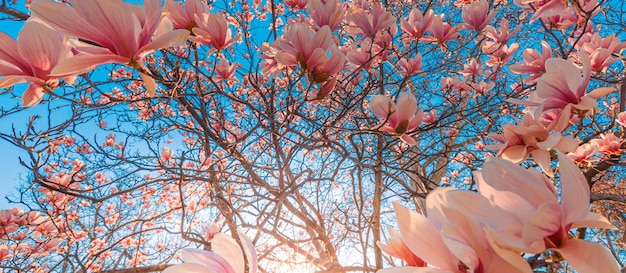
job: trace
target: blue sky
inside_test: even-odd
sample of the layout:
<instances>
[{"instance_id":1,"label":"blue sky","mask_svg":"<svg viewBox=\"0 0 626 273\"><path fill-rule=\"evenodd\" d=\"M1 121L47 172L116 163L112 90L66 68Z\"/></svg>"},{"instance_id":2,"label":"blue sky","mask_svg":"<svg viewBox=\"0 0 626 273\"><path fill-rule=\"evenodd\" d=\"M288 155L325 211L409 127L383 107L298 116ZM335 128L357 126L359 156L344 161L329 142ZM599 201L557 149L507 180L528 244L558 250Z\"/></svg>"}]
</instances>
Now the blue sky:
<instances>
[{"instance_id":1,"label":"blue sky","mask_svg":"<svg viewBox=\"0 0 626 273\"><path fill-rule=\"evenodd\" d=\"M0 180L0 210L10 207L5 197L8 193L15 192L15 187L19 184L20 176L25 177L27 169L19 164L19 156L26 156L23 151L0 138L0 149L1 153L0 160L0 173L2 177ZM9 118L0 119L0 132L7 133L11 131L12 124L19 126L21 124L19 118L23 117L27 118L29 113L33 114L36 109L32 111L27 111L23 114ZM18 22L3 20L0 23L0 30L8 34L13 37L16 37L24 22ZM10 99L9 95L5 95L0 98L0 108L11 107L18 103L19 99ZM23 84L16 87L19 88L25 88L26 85ZM18 6L23 4L19 0Z\"/></svg>"}]
</instances>

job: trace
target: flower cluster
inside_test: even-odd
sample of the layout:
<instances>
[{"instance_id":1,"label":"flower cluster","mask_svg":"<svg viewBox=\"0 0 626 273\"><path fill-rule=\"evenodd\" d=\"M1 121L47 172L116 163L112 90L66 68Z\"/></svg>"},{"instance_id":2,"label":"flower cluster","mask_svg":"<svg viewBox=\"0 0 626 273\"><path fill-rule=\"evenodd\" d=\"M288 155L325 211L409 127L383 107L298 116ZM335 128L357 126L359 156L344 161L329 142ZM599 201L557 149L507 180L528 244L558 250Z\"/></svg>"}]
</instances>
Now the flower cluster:
<instances>
[{"instance_id":1,"label":"flower cluster","mask_svg":"<svg viewBox=\"0 0 626 273\"><path fill-rule=\"evenodd\" d=\"M531 267L524 258L524 254L535 254L546 253L566 259L571 267L582 273L604 272L619 273L619 265L607 248L599 244L577 238L568 232L573 228L590 227L609 229L615 228L605 217L589 211L590 192L585 178L573 162L565 154L559 153L560 186L561 198L559 199L553 182L536 170L523 168L518 165L505 160L494 158L485 162L483 170L474 174L479 193L449 188L436 189L426 197L426 216L405 208L396 202L394 205L400 233L392 232L392 238L381 248L390 255L400 258L413 268L396 268L379 271L387 273L398 272L447 272L462 273L519 272L532 273Z\"/></svg>"}]
</instances>

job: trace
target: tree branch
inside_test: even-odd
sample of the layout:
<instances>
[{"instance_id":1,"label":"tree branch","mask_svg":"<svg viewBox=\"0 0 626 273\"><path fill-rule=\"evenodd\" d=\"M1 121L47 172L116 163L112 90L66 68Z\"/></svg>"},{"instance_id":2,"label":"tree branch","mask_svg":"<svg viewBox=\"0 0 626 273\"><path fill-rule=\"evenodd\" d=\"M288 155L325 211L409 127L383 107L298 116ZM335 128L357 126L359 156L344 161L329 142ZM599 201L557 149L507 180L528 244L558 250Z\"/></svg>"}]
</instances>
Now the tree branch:
<instances>
[{"instance_id":1,"label":"tree branch","mask_svg":"<svg viewBox=\"0 0 626 273\"><path fill-rule=\"evenodd\" d=\"M21 21L25 21L31 16L28 14L24 13L12 8L10 8L6 6L0 6L0 13L3 13L12 16Z\"/></svg>"},{"instance_id":2,"label":"tree branch","mask_svg":"<svg viewBox=\"0 0 626 273\"><path fill-rule=\"evenodd\" d=\"M594 201L599 201L603 200L620 202L625 203L626 203L626 196L617 194L597 193L595 193L591 195L591 200Z\"/></svg>"}]
</instances>

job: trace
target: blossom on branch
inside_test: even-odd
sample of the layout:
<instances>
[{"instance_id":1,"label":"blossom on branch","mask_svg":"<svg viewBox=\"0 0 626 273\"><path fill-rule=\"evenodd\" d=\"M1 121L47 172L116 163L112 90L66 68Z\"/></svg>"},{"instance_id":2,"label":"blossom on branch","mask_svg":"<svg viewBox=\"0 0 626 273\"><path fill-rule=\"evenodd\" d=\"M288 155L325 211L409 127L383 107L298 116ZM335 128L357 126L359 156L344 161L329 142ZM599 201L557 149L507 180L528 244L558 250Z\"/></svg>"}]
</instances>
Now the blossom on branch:
<instances>
[{"instance_id":1,"label":"blossom on branch","mask_svg":"<svg viewBox=\"0 0 626 273\"><path fill-rule=\"evenodd\" d=\"M480 0L467 5L462 8L462 18L464 22L463 26L467 29L473 30L479 32L484 30L495 15L495 12L489 10L489 5L486 0Z\"/></svg>"},{"instance_id":2,"label":"blossom on branch","mask_svg":"<svg viewBox=\"0 0 626 273\"><path fill-rule=\"evenodd\" d=\"M61 77L80 74L91 70L99 65L109 63L123 63L138 70L145 84L149 95L155 95L156 82L143 62L144 57L156 50L166 48L185 41L189 33L187 30L178 30L158 29L162 16L161 0L146 0L142 9L121 0L90 0L74 1L70 7L68 4L45 0L34 0L31 6L32 14L56 29L78 38L74 43L74 48L82 53L59 63L52 71L53 76Z\"/></svg>"},{"instance_id":3,"label":"blossom on branch","mask_svg":"<svg viewBox=\"0 0 626 273\"><path fill-rule=\"evenodd\" d=\"M31 19L27 21L19 34L17 41L13 39L5 33L0 32L0 75L4 76L0 81L0 88L6 88L18 83L29 82L30 84L22 96L22 104L27 107L33 106L37 104L43 99L44 91L49 91L57 86L60 76L52 76L51 71L63 61L73 56L69 48L65 43L65 38L60 34L34 19ZM73 82L75 78L71 75L65 75L66 82Z\"/></svg>"},{"instance_id":4,"label":"blossom on branch","mask_svg":"<svg viewBox=\"0 0 626 273\"><path fill-rule=\"evenodd\" d=\"M341 24L344 14L344 8L340 0L310 0L309 3L308 11L313 21L319 29L324 26L328 26L332 32L334 30Z\"/></svg>"},{"instance_id":5,"label":"blossom on branch","mask_svg":"<svg viewBox=\"0 0 626 273\"><path fill-rule=\"evenodd\" d=\"M189 38L192 41L202 44L208 45L213 47L213 49L219 52L235 43L239 38L238 36L232 37L231 31L226 20L222 14L209 14L205 13L200 17L196 15L196 22L198 26L193 28L193 34L196 35Z\"/></svg>"},{"instance_id":6,"label":"blossom on branch","mask_svg":"<svg viewBox=\"0 0 626 273\"><path fill-rule=\"evenodd\" d=\"M399 96L396 103L392 102L386 95L375 95L370 103L370 107L372 111L377 117L385 122L379 130L386 132L393 133L403 141L410 145L414 145L417 144L416 140L407 134L408 133L416 129L422 123L422 110L418 107L416 98L411 92L405 92Z\"/></svg>"},{"instance_id":7,"label":"blossom on branch","mask_svg":"<svg viewBox=\"0 0 626 273\"><path fill-rule=\"evenodd\" d=\"M590 190L585 177L569 158L562 153L558 153L561 190L561 199L559 200L555 189L551 182L535 170L529 169L524 169L518 165L503 160L493 159L486 162L483 171L477 174L476 178L479 192L497 207L504 209L513 215L523 226L506 230L501 228L497 233L500 239L494 243L498 245L504 245L525 253L540 253L546 250L551 250L559 253L567 260L571 267L582 273L605 272L619 273L619 266L609 250L599 244L574 238L569 233L570 229L582 227L593 227L607 229L615 228L607 219L600 215L589 211ZM497 219L492 219L495 224Z\"/></svg>"},{"instance_id":8,"label":"blossom on branch","mask_svg":"<svg viewBox=\"0 0 626 273\"><path fill-rule=\"evenodd\" d=\"M208 6L200 0L186 0L183 8L180 3L178 3L173 0L165 0L165 8L164 12L172 23L175 29L185 29L191 31L194 27L198 27L198 22L197 24L195 17L203 18L204 14L208 14L209 12Z\"/></svg>"}]
</instances>

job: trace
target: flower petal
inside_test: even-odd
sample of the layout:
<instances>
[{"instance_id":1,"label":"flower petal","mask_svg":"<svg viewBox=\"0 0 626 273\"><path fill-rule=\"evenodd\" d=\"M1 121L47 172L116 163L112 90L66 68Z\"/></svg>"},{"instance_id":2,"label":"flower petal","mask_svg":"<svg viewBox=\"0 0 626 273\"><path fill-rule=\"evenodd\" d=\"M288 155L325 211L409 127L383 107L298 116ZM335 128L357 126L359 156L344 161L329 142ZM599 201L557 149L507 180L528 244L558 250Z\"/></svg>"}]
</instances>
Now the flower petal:
<instances>
[{"instance_id":1,"label":"flower petal","mask_svg":"<svg viewBox=\"0 0 626 273\"><path fill-rule=\"evenodd\" d=\"M545 246L544 239L558 232L562 227L562 219L563 217L560 205L558 203L550 202L540 206L532 217L528 218L524 224L522 237L526 245L532 248L539 247L543 245Z\"/></svg>"},{"instance_id":2,"label":"flower petal","mask_svg":"<svg viewBox=\"0 0 626 273\"><path fill-rule=\"evenodd\" d=\"M136 57L142 57L156 50L166 48L178 44L182 44L186 40L189 35L189 31L180 29L178 30L174 30L166 33L160 36L151 42L145 45L137 51Z\"/></svg>"},{"instance_id":3,"label":"flower petal","mask_svg":"<svg viewBox=\"0 0 626 273\"><path fill-rule=\"evenodd\" d=\"M49 73L56 64L63 58L67 56L69 49L65 44L61 36L56 32L41 23L31 19L26 22L19 35L17 42L17 49L19 53L24 59L33 69L34 75L47 80Z\"/></svg>"},{"instance_id":4,"label":"flower petal","mask_svg":"<svg viewBox=\"0 0 626 273\"><path fill-rule=\"evenodd\" d=\"M102 55L89 55L83 54L81 55L77 55L61 62L52 70L51 75L55 77L64 77L72 75L78 75L89 71L93 69L97 66L102 64L111 63L120 63L127 64L130 60L127 58L112 54Z\"/></svg>"},{"instance_id":5,"label":"flower petal","mask_svg":"<svg viewBox=\"0 0 626 273\"><path fill-rule=\"evenodd\" d=\"M241 240L244 252L248 261L249 273L255 273L257 272L258 262L258 258L256 252L255 247L251 240L245 235L241 229L242 228L238 228L237 231L238 235Z\"/></svg>"},{"instance_id":6,"label":"flower petal","mask_svg":"<svg viewBox=\"0 0 626 273\"><path fill-rule=\"evenodd\" d=\"M33 0L30 9L33 14L34 15L44 20L49 25L56 29L63 31L90 41L100 43L111 39L99 28L86 21L85 18L78 14L75 9L66 4L53 1L43 0ZM108 47L106 44L100 44L103 46Z\"/></svg>"},{"instance_id":7,"label":"flower petal","mask_svg":"<svg viewBox=\"0 0 626 273\"><path fill-rule=\"evenodd\" d=\"M183 263L185 264L180 264L172 266L169 267L162 271L162 273L182 273L180 272L189 273L197 273L218 272L222 272L220 268L218 267L210 267L205 265L193 263Z\"/></svg>"},{"instance_id":8,"label":"flower petal","mask_svg":"<svg viewBox=\"0 0 626 273\"><path fill-rule=\"evenodd\" d=\"M573 222L571 228L573 229L581 227L591 227L605 229L611 229L615 230L617 229L608 219L601 215L597 213L591 212L589 212L584 218Z\"/></svg>"},{"instance_id":9,"label":"flower petal","mask_svg":"<svg viewBox=\"0 0 626 273\"><path fill-rule=\"evenodd\" d=\"M482 195L486 197L503 209L510 211L518 211L523 209L521 200L526 200L524 201L536 208L546 202L557 202L557 196L551 182L543 175L537 171L525 169L518 165L502 159L493 158L486 161L483 168L481 177L477 181L478 188ZM514 202L514 196L522 199Z\"/></svg>"},{"instance_id":10,"label":"flower petal","mask_svg":"<svg viewBox=\"0 0 626 273\"><path fill-rule=\"evenodd\" d=\"M431 222L427 218L420 214L403 207L398 201L393 203L399 228L405 243L410 250L428 264L445 269L452 270L456 270L458 266L458 260L446 246L440 233Z\"/></svg>"},{"instance_id":11,"label":"flower petal","mask_svg":"<svg viewBox=\"0 0 626 273\"><path fill-rule=\"evenodd\" d=\"M240 247L234 239L227 235L222 233L217 233L211 242L212 250L213 252L227 260L234 270L235 273L243 273L245 264L244 265L243 255L242 251Z\"/></svg>"},{"instance_id":12,"label":"flower petal","mask_svg":"<svg viewBox=\"0 0 626 273\"><path fill-rule=\"evenodd\" d=\"M370 103L370 108L371 110L378 118L383 119L387 119L391 110L393 103L387 96L383 95L374 95Z\"/></svg>"},{"instance_id":13,"label":"flower petal","mask_svg":"<svg viewBox=\"0 0 626 273\"><path fill-rule=\"evenodd\" d=\"M26 107L31 107L40 103L44 96L44 93L41 87L36 85L31 84L22 95L22 105Z\"/></svg>"},{"instance_id":14,"label":"flower petal","mask_svg":"<svg viewBox=\"0 0 626 273\"><path fill-rule=\"evenodd\" d=\"M606 247L593 242L589 242L579 239L571 239L566 242L564 246L555 250L559 252L576 271L580 273L595 273L599 272L608 273L620 273L620 267L615 258Z\"/></svg>"},{"instance_id":15,"label":"flower petal","mask_svg":"<svg viewBox=\"0 0 626 273\"><path fill-rule=\"evenodd\" d=\"M558 152L560 174L562 189L562 194L561 203L565 219L564 223L568 224L585 218L589 212L590 189L587 181L578 167L564 153Z\"/></svg>"},{"instance_id":16,"label":"flower petal","mask_svg":"<svg viewBox=\"0 0 626 273\"><path fill-rule=\"evenodd\" d=\"M225 259L216 253L211 252L197 249L182 249L182 258L185 264L196 264L202 266L206 273L207 269L216 271L217 272L232 273L236 273L235 272L230 263ZM171 271L174 272L181 272L179 271Z\"/></svg>"}]
</instances>

